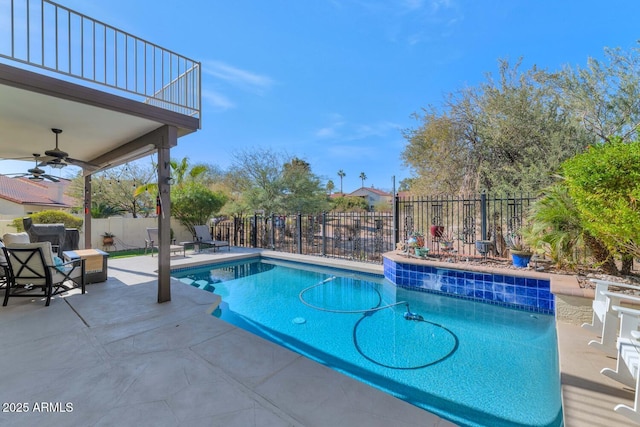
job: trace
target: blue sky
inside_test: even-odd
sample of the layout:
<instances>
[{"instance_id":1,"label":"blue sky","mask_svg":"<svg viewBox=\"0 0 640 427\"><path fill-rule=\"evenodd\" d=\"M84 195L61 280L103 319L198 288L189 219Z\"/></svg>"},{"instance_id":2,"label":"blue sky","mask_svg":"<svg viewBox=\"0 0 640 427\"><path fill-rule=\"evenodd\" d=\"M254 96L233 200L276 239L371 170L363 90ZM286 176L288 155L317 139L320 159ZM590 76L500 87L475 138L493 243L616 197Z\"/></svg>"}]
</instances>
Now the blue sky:
<instances>
[{"instance_id":1,"label":"blue sky","mask_svg":"<svg viewBox=\"0 0 640 427\"><path fill-rule=\"evenodd\" d=\"M585 66L588 56L602 58L604 46L630 48L636 44L640 1L518 0L267 0L208 1L204 0L108 1L58 0L63 5L203 63L203 114L201 131L180 139L171 156L215 164L224 169L231 165L235 150L267 147L305 159L325 182L331 178L339 189L338 169L345 170L344 191L349 192L361 187L360 172L367 174L365 185L390 190L394 175L397 182L410 175L399 157L406 144L401 130L418 125L411 115L430 104L439 105L448 93L467 86L474 86L485 79L487 73L496 73L498 58L514 61L523 56L523 69L536 66L556 71L564 65Z\"/></svg>"}]
</instances>

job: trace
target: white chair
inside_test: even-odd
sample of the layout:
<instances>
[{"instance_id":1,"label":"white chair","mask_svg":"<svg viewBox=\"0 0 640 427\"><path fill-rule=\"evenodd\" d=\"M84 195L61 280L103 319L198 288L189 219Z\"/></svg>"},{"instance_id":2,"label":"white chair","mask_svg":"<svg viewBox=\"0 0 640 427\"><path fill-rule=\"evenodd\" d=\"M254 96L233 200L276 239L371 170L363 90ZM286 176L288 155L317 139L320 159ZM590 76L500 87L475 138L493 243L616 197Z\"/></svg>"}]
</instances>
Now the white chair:
<instances>
[{"instance_id":1,"label":"white chair","mask_svg":"<svg viewBox=\"0 0 640 427\"><path fill-rule=\"evenodd\" d=\"M612 307L621 305L621 301L635 302L640 304L640 296L616 293L608 290L612 286L640 292L640 287L621 283L596 279L589 279L596 284L594 300L592 304L593 316L591 324L583 323L582 327L600 336L601 340L593 340L589 342L589 345L600 349L608 355L613 356L617 354L616 345L616 338L618 334L619 320L618 313L613 311Z\"/></svg>"},{"instance_id":2,"label":"white chair","mask_svg":"<svg viewBox=\"0 0 640 427\"><path fill-rule=\"evenodd\" d=\"M640 386L640 375L638 375L638 369L640 361L640 310L631 309L626 307L614 306L613 310L619 314L620 318L620 334L617 340L618 353L616 370L606 368L601 371L602 374L623 384L636 389L633 408L623 404L617 405L613 410L640 424L640 394L638 393Z\"/></svg>"}]
</instances>

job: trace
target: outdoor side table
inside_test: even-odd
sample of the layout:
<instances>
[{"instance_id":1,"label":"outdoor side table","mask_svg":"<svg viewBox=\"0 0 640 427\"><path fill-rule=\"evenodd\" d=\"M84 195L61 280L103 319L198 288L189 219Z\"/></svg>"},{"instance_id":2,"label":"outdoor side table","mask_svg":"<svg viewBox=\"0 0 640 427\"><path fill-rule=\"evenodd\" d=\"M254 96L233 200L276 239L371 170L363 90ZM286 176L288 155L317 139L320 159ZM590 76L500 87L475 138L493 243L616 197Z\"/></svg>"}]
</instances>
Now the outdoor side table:
<instances>
[{"instance_id":1,"label":"outdoor side table","mask_svg":"<svg viewBox=\"0 0 640 427\"><path fill-rule=\"evenodd\" d=\"M84 278L85 284L97 283L107 281L107 263L108 253L97 249L84 249L86 250L64 251L63 254L63 259L66 261L78 259L80 258L85 259L85 274Z\"/></svg>"},{"instance_id":2,"label":"outdoor side table","mask_svg":"<svg viewBox=\"0 0 640 427\"><path fill-rule=\"evenodd\" d=\"M192 246L193 247L193 251L199 253L201 250L201 245L199 241L183 241L178 243L181 245L185 248L185 251L188 246Z\"/></svg>"}]
</instances>

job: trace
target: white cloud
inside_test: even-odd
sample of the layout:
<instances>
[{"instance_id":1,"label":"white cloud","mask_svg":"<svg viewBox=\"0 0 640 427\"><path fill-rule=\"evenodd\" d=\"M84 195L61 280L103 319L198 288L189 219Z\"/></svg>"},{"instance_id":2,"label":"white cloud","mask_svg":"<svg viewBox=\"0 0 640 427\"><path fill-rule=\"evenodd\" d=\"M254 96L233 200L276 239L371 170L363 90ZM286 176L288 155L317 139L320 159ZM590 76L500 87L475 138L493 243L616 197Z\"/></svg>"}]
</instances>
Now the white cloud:
<instances>
[{"instance_id":1,"label":"white cloud","mask_svg":"<svg viewBox=\"0 0 640 427\"><path fill-rule=\"evenodd\" d=\"M202 91L202 96L203 100L215 108L219 110L226 110L230 109L235 108L235 104L225 96L215 91L204 89Z\"/></svg>"},{"instance_id":2,"label":"white cloud","mask_svg":"<svg viewBox=\"0 0 640 427\"><path fill-rule=\"evenodd\" d=\"M321 139L328 139L344 141L354 141L361 140L373 137L386 137L392 132L396 134L401 127L394 123L386 121L365 124L349 123L343 117L338 114L334 114L329 124L321 128L314 132L315 137Z\"/></svg>"},{"instance_id":3,"label":"white cloud","mask_svg":"<svg viewBox=\"0 0 640 427\"><path fill-rule=\"evenodd\" d=\"M240 69L220 61L210 60L202 61L204 73L226 82L248 90L262 92L272 86L274 82L270 77L262 75L245 70Z\"/></svg>"}]
</instances>

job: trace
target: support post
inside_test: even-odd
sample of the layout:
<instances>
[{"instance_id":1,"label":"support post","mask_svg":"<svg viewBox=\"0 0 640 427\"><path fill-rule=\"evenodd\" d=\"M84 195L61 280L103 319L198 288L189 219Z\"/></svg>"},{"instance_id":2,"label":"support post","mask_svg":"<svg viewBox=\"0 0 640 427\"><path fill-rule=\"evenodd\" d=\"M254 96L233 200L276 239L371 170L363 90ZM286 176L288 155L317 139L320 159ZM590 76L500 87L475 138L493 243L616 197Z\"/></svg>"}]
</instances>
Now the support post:
<instances>
[{"instance_id":1,"label":"support post","mask_svg":"<svg viewBox=\"0 0 640 427\"><path fill-rule=\"evenodd\" d=\"M84 178L84 241L84 249L91 249L92 247L91 239L92 235L92 218L91 214L92 194L92 186L91 175L85 175Z\"/></svg>"},{"instance_id":2,"label":"support post","mask_svg":"<svg viewBox=\"0 0 640 427\"><path fill-rule=\"evenodd\" d=\"M171 216L170 195L170 180L171 176L170 161L170 148L177 145L177 128L170 126L164 126L157 148L158 156L158 189L160 204L160 212L158 216L158 229L159 233L158 252L158 303L171 301L170 272L170 220Z\"/></svg>"}]
</instances>

